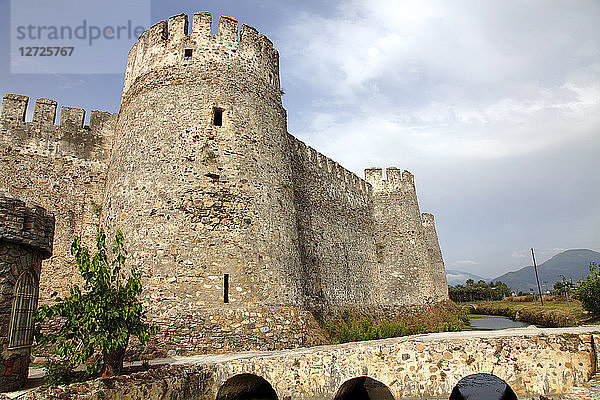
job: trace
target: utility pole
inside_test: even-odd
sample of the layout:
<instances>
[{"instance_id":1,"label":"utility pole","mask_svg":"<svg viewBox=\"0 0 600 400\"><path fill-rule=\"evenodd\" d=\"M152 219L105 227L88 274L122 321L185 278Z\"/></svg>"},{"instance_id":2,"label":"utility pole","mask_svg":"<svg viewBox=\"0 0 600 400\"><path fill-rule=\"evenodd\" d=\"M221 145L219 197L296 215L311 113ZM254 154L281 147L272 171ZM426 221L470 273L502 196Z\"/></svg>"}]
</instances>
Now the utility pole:
<instances>
[{"instance_id":1,"label":"utility pole","mask_svg":"<svg viewBox=\"0 0 600 400\"><path fill-rule=\"evenodd\" d=\"M535 260L534 251L532 247L531 250L533 261L536 278L538 289L540 296L541 304L543 307L543 298L541 293L541 289L539 281L539 279L536 262Z\"/></svg>"}]
</instances>

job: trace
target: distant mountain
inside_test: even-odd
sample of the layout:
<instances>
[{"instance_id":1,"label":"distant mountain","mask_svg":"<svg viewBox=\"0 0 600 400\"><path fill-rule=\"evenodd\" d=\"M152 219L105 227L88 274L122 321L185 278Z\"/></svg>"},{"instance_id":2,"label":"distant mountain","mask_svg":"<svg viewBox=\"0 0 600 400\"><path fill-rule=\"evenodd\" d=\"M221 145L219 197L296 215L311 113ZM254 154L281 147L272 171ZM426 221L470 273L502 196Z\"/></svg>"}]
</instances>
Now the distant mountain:
<instances>
[{"instance_id":1,"label":"distant mountain","mask_svg":"<svg viewBox=\"0 0 600 400\"><path fill-rule=\"evenodd\" d=\"M464 285L468 279L472 279L476 282L483 280L487 282L483 277L463 271L446 269L446 273L447 281L448 285L456 286L456 285L460 284Z\"/></svg>"},{"instance_id":2,"label":"distant mountain","mask_svg":"<svg viewBox=\"0 0 600 400\"><path fill-rule=\"evenodd\" d=\"M571 279L575 283L586 277L589 273L589 265L591 261L600 262L600 253L589 249L571 249L558 254L538 266L539 281L543 291L548 290L552 290L554 283L562 279L559 275L564 275L567 279ZM493 281L499 280L505 283L515 292L523 291L528 292L533 289L537 292L537 285L533 266L528 266L516 271L509 272L493 279ZM544 282L548 283L544 288Z\"/></svg>"}]
</instances>

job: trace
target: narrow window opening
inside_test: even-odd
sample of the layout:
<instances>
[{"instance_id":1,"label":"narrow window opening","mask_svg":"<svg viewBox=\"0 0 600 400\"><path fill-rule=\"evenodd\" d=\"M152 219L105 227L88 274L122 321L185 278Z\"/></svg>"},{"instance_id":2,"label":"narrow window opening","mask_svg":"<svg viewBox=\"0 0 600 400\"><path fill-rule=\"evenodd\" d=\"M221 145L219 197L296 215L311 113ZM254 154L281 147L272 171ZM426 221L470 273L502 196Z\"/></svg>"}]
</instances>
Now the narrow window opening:
<instances>
[{"instance_id":1,"label":"narrow window opening","mask_svg":"<svg viewBox=\"0 0 600 400\"><path fill-rule=\"evenodd\" d=\"M217 107L213 108L213 125L218 126L222 126L223 120L223 114L224 110L220 108L215 108Z\"/></svg>"},{"instance_id":2,"label":"narrow window opening","mask_svg":"<svg viewBox=\"0 0 600 400\"><path fill-rule=\"evenodd\" d=\"M184 60L190 60L192 59L193 49L185 49L184 52Z\"/></svg>"},{"instance_id":3,"label":"narrow window opening","mask_svg":"<svg viewBox=\"0 0 600 400\"><path fill-rule=\"evenodd\" d=\"M37 305L38 291L37 282L34 276L31 272L25 272L19 279L16 286L15 296L13 306L9 337L9 348L28 347L32 345L33 339L34 325L33 316Z\"/></svg>"},{"instance_id":4,"label":"narrow window opening","mask_svg":"<svg viewBox=\"0 0 600 400\"><path fill-rule=\"evenodd\" d=\"M224 303L229 303L229 274L224 274L224 283L223 288L224 292L223 293L224 299Z\"/></svg>"}]
</instances>

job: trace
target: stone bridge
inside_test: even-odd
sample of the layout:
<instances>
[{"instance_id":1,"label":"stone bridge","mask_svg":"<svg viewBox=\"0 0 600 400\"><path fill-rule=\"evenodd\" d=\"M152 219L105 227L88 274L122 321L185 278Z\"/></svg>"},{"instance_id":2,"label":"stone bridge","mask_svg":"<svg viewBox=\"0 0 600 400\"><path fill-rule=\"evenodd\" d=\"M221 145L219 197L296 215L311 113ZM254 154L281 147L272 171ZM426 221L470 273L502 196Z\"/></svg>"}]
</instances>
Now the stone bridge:
<instances>
[{"instance_id":1,"label":"stone bridge","mask_svg":"<svg viewBox=\"0 0 600 400\"><path fill-rule=\"evenodd\" d=\"M170 365L112 381L109 385L100 381L85 384L87 388L74 388L79 393L89 393L88 398L122 399L139 398L228 400L246 398L277 399L353 399L352 392L357 390L370 393L370 399L448 399L453 388L462 377L477 373L494 374L508 383L521 399L559 396L575 386L582 386L596 373L598 340L600 340L600 325L571 328L526 328L497 331L462 332L429 334L373 341L271 352L238 353L175 358L167 360ZM48 398L49 392L35 394L31 392L27 398Z\"/></svg>"}]
</instances>

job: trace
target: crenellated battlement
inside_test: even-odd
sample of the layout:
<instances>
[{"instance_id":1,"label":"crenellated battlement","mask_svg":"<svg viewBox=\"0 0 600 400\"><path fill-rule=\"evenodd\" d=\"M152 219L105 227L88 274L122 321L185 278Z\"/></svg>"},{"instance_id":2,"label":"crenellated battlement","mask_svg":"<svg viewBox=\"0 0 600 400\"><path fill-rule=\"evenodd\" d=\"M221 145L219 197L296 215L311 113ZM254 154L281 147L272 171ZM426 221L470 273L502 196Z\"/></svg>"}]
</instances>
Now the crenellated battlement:
<instances>
[{"instance_id":1,"label":"crenellated battlement","mask_svg":"<svg viewBox=\"0 0 600 400\"><path fill-rule=\"evenodd\" d=\"M26 96L14 94L6 94L3 99L2 106L0 114L0 119L6 122L15 122L13 123L25 122L25 119L29 98Z\"/></svg>"},{"instance_id":2,"label":"crenellated battlement","mask_svg":"<svg viewBox=\"0 0 600 400\"><path fill-rule=\"evenodd\" d=\"M269 86L278 92L280 83L279 76L279 55L272 43L266 36L260 35L256 29L243 23L238 33L238 22L236 18L228 16L219 16L217 35L211 33L212 17L209 12L198 12L193 15L191 34L189 30L189 23L187 14L179 14L156 24L142 34L129 52L123 94L125 95L138 77L158 68L177 66L185 67L192 66L205 67L210 64L230 63L237 59L244 68L252 69Z\"/></svg>"},{"instance_id":3,"label":"crenellated battlement","mask_svg":"<svg viewBox=\"0 0 600 400\"><path fill-rule=\"evenodd\" d=\"M3 99L0 114L0 128L2 132L1 143L10 143L19 147L27 148L35 152L50 155L67 155L87 159L101 160L107 158L114 133L114 128L118 115L107 112L92 110L90 114L90 125L84 125L85 117L85 109L61 106L59 125L55 125L57 109L57 102L51 99L41 98L37 99L34 108L32 121L25 121L29 99L26 95L6 94Z\"/></svg>"},{"instance_id":4,"label":"crenellated battlement","mask_svg":"<svg viewBox=\"0 0 600 400\"><path fill-rule=\"evenodd\" d=\"M370 194L370 188L366 181L362 179L352 172L343 167L338 163L317 151L292 135L288 134L294 150L309 163L326 174L342 184L355 189L364 194Z\"/></svg>"},{"instance_id":5,"label":"crenellated battlement","mask_svg":"<svg viewBox=\"0 0 600 400\"><path fill-rule=\"evenodd\" d=\"M386 178L383 177L383 168L371 168L365 169L365 179L372 187L374 191L387 191L392 192L410 188L414 189L414 178L413 174L405 170L403 171L395 167L390 167L386 169Z\"/></svg>"},{"instance_id":6,"label":"crenellated battlement","mask_svg":"<svg viewBox=\"0 0 600 400\"><path fill-rule=\"evenodd\" d=\"M435 227L435 222L434 215L430 213L422 213L421 215L422 223L424 227Z\"/></svg>"}]
</instances>

